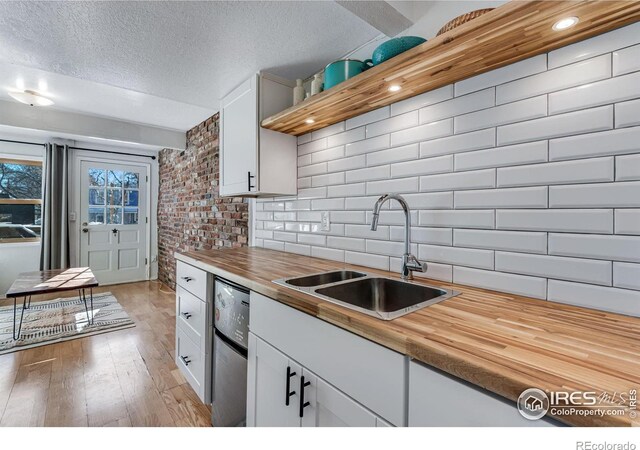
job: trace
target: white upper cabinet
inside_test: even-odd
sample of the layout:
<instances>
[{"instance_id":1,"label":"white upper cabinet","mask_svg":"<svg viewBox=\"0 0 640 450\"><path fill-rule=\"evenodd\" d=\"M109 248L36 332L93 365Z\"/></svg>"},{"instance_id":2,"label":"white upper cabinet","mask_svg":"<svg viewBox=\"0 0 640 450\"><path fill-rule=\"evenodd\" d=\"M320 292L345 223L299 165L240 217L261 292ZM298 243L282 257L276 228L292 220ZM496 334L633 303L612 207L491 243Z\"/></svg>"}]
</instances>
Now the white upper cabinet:
<instances>
[{"instance_id":1,"label":"white upper cabinet","mask_svg":"<svg viewBox=\"0 0 640 450\"><path fill-rule=\"evenodd\" d=\"M261 128L260 123L262 119L283 110L292 105L292 84L285 80L266 73L253 75L222 99L220 115L220 196L297 195L297 137Z\"/></svg>"}]
</instances>

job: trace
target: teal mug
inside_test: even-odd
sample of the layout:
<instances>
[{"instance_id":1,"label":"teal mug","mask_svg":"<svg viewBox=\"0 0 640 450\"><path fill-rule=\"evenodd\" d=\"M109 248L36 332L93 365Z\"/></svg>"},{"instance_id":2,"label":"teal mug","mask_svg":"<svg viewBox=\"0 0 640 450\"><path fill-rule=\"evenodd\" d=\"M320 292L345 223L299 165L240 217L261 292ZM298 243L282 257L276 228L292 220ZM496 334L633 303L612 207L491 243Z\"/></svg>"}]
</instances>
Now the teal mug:
<instances>
[{"instance_id":1,"label":"teal mug","mask_svg":"<svg viewBox=\"0 0 640 450\"><path fill-rule=\"evenodd\" d=\"M368 59L364 61L345 59L347 60L338 60L327 65L325 69L324 78L324 90L327 90L338 84L363 72L373 66L372 60Z\"/></svg>"}]
</instances>

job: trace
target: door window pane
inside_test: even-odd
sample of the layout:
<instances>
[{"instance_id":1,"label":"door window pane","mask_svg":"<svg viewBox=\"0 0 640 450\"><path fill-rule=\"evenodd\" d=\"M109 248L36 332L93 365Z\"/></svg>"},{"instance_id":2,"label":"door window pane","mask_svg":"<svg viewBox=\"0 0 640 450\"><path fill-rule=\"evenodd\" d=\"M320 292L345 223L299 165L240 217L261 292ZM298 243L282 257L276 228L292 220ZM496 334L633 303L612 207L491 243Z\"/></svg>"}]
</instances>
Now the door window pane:
<instances>
[{"instance_id":1,"label":"door window pane","mask_svg":"<svg viewBox=\"0 0 640 450\"><path fill-rule=\"evenodd\" d=\"M139 206L138 203L138 190L124 190L125 194L124 205L127 206Z\"/></svg>"},{"instance_id":2,"label":"door window pane","mask_svg":"<svg viewBox=\"0 0 640 450\"><path fill-rule=\"evenodd\" d=\"M105 186L106 176L106 171L102 169L89 168L89 180L90 186L96 186L100 187Z\"/></svg>"},{"instance_id":3,"label":"door window pane","mask_svg":"<svg viewBox=\"0 0 640 450\"><path fill-rule=\"evenodd\" d=\"M112 170L108 171L108 186L111 187L122 187L123 172L121 171L110 171Z\"/></svg>"},{"instance_id":4,"label":"door window pane","mask_svg":"<svg viewBox=\"0 0 640 450\"><path fill-rule=\"evenodd\" d=\"M122 224L122 210L121 206L116 208L108 208L107 213L107 223L110 224Z\"/></svg>"},{"instance_id":5,"label":"door window pane","mask_svg":"<svg viewBox=\"0 0 640 450\"><path fill-rule=\"evenodd\" d=\"M122 204L122 190L118 189L107 189L107 204L113 206L121 206Z\"/></svg>"},{"instance_id":6,"label":"door window pane","mask_svg":"<svg viewBox=\"0 0 640 450\"><path fill-rule=\"evenodd\" d=\"M137 188L139 187L139 183L138 174L133 172L125 172L124 175L124 187L127 188Z\"/></svg>"},{"instance_id":7,"label":"door window pane","mask_svg":"<svg viewBox=\"0 0 640 450\"><path fill-rule=\"evenodd\" d=\"M104 189L89 189L89 205L103 205L105 204L105 200Z\"/></svg>"},{"instance_id":8,"label":"door window pane","mask_svg":"<svg viewBox=\"0 0 640 450\"><path fill-rule=\"evenodd\" d=\"M123 224L129 224L133 225L138 224L138 208L132 207L125 207L124 210L124 217Z\"/></svg>"},{"instance_id":9,"label":"door window pane","mask_svg":"<svg viewBox=\"0 0 640 450\"><path fill-rule=\"evenodd\" d=\"M88 211L89 218L88 218L90 226L91 225L95 225L104 224L105 222L105 213L104 208L94 208L90 207Z\"/></svg>"}]
</instances>

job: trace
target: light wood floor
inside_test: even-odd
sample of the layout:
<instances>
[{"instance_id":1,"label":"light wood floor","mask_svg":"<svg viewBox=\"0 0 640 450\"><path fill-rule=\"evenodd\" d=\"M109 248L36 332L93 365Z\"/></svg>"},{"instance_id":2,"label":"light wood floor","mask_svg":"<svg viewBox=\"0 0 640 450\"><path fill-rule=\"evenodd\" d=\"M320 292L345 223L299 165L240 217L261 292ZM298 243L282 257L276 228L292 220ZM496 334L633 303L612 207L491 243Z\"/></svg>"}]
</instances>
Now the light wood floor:
<instances>
[{"instance_id":1,"label":"light wood floor","mask_svg":"<svg viewBox=\"0 0 640 450\"><path fill-rule=\"evenodd\" d=\"M0 426L210 426L210 409L201 403L179 372L174 362L175 308L175 292L158 282L142 282L98 288L97 292L111 291L136 323L137 327L16 352L0 356ZM60 293L52 296L40 296L38 300L66 296ZM6 300L0 300L0 305L9 304Z\"/></svg>"}]
</instances>

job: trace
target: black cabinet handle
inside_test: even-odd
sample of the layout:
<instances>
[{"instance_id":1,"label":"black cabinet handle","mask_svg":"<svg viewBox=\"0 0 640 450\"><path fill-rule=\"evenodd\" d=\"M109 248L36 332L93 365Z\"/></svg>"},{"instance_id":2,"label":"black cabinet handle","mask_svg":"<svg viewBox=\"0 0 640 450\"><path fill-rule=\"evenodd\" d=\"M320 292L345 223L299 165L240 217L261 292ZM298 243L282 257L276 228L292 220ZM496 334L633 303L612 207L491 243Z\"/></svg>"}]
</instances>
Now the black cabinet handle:
<instances>
[{"instance_id":1,"label":"black cabinet handle","mask_svg":"<svg viewBox=\"0 0 640 450\"><path fill-rule=\"evenodd\" d=\"M286 388L285 405L289 407L290 401L290 397L296 394L296 391L290 391L290 386L291 378L296 375L296 372L292 372L290 366L287 367L286 382Z\"/></svg>"},{"instance_id":2,"label":"black cabinet handle","mask_svg":"<svg viewBox=\"0 0 640 450\"><path fill-rule=\"evenodd\" d=\"M185 276L181 278L187 282L189 282L193 280L193 278L186 276Z\"/></svg>"},{"instance_id":3,"label":"black cabinet handle","mask_svg":"<svg viewBox=\"0 0 640 450\"><path fill-rule=\"evenodd\" d=\"M193 317L192 316L191 314L187 312L183 312L182 314L187 320L191 318L189 317Z\"/></svg>"},{"instance_id":4,"label":"black cabinet handle","mask_svg":"<svg viewBox=\"0 0 640 450\"><path fill-rule=\"evenodd\" d=\"M310 405L310 402L305 402L305 398L304 391L305 387L310 385L311 383L309 381L305 382L305 377L301 375L301 383L300 388L301 392L300 396L299 413L299 417L303 419L304 412L304 408L305 408Z\"/></svg>"},{"instance_id":5,"label":"black cabinet handle","mask_svg":"<svg viewBox=\"0 0 640 450\"><path fill-rule=\"evenodd\" d=\"M182 356L180 356L181 360L183 361L186 366L188 366L191 362L191 361L188 357Z\"/></svg>"},{"instance_id":6,"label":"black cabinet handle","mask_svg":"<svg viewBox=\"0 0 640 450\"><path fill-rule=\"evenodd\" d=\"M247 174L247 179L248 187L247 191L251 191L251 189L255 187L255 186L251 184L251 179L256 177L251 175L250 171L248 171Z\"/></svg>"}]
</instances>

